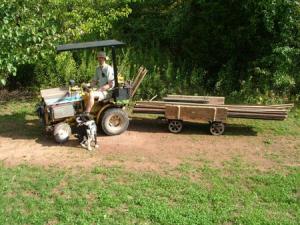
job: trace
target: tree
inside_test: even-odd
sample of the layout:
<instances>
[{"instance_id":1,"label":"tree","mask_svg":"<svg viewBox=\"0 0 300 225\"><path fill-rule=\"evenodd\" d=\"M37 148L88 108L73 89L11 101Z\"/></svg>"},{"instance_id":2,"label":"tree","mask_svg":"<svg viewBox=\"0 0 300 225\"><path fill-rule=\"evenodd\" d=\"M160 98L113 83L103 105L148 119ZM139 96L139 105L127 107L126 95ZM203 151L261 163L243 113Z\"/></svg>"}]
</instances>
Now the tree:
<instances>
[{"instance_id":1,"label":"tree","mask_svg":"<svg viewBox=\"0 0 300 225\"><path fill-rule=\"evenodd\" d=\"M0 80L3 85L7 77L11 75L16 75L17 70L20 65L29 64L36 64L42 59L52 59L55 52L55 45L72 41L93 40L104 38L108 36L111 32L113 23L121 17L126 17L130 12L126 0L121 1L81 0L29 0L25 1L11 0L3 0L0 4L0 16L2 23L0 30L0 45L1 49L0 56Z\"/></svg>"},{"instance_id":2,"label":"tree","mask_svg":"<svg viewBox=\"0 0 300 225\"><path fill-rule=\"evenodd\" d=\"M300 31L300 14L299 1L283 0L188 0L184 1L176 0L165 1L168 3L159 4L159 0L151 0L132 3L133 13L123 22L125 29L121 31L131 30L127 34L130 44L142 46L149 46L149 42L159 43L159 48L165 52L171 52L170 58L173 64L180 68L184 67L182 74L188 74L180 79L191 80L191 74L197 69L205 72L198 75L204 77L194 80L201 80L202 84L194 84L194 86L205 85L201 88L207 89L207 93L229 95L234 92L258 95L264 95L272 92L281 96L299 91ZM138 39L133 35L139 34Z\"/></svg>"},{"instance_id":3,"label":"tree","mask_svg":"<svg viewBox=\"0 0 300 225\"><path fill-rule=\"evenodd\" d=\"M5 79L10 75L15 75L19 65L36 63L39 58L46 57L49 52L53 51L54 47L53 43L59 40L60 36L57 31L56 21L57 19L56 15L52 13L51 7L46 0L29 0L25 1L11 0L3 0L0 4L0 16L2 23L0 30L0 46L1 50L0 55L0 80L2 84L5 84Z\"/></svg>"}]
</instances>

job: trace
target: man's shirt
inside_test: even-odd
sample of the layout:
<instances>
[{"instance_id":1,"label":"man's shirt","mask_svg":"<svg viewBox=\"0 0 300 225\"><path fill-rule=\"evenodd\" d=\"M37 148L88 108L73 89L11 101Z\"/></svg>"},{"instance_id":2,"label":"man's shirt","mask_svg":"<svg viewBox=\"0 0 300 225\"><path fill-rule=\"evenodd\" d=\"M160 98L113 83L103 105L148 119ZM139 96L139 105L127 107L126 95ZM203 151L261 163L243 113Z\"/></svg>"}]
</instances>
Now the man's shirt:
<instances>
[{"instance_id":1,"label":"man's shirt","mask_svg":"<svg viewBox=\"0 0 300 225\"><path fill-rule=\"evenodd\" d=\"M106 64L104 64L103 67L99 66L96 69L95 75L93 79L94 80L98 82L97 85L99 87L104 86L102 85L108 84L108 82L112 81L112 87L110 89L114 87L115 86L114 77L114 73L113 69L110 65Z\"/></svg>"}]
</instances>

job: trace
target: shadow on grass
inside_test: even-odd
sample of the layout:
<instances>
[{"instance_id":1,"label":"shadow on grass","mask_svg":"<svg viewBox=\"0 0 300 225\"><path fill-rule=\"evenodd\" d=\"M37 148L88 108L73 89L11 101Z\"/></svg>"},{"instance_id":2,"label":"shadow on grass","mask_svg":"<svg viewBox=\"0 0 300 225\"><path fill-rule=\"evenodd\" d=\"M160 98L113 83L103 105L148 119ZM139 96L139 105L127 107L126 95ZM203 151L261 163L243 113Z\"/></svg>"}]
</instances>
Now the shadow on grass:
<instances>
[{"instance_id":1,"label":"shadow on grass","mask_svg":"<svg viewBox=\"0 0 300 225\"><path fill-rule=\"evenodd\" d=\"M34 140L41 145L49 147L56 146L70 147L77 148L81 148L77 139L73 138L66 143L62 145L60 145L55 142L53 137L45 132L44 127L40 123L36 116L32 113L20 112L21 113L16 113L4 115L0 115L0 136L10 138L13 140L17 140L21 139L26 140ZM134 119L130 121L129 131L134 131L144 133L169 133L167 126L167 122L159 119ZM231 125L226 125L225 135L240 136L238 135L249 136L256 136L256 132L254 131L252 127L241 125ZM185 123L183 131L182 130L181 135L190 135L194 134L205 135L209 135L209 124L197 124ZM104 136L102 133L98 133L98 137Z\"/></svg>"},{"instance_id":2,"label":"shadow on grass","mask_svg":"<svg viewBox=\"0 0 300 225\"><path fill-rule=\"evenodd\" d=\"M53 137L45 132L44 127L40 123L40 122L35 115L31 113L21 112L22 113L17 113L5 115L0 115L0 136L10 138L13 140L22 140L20 139L26 140L26 139L30 140L34 140L38 143L44 146L50 147L54 146L75 147L81 148L78 142L76 139L72 139L62 145L60 145L55 142Z\"/></svg>"},{"instance_id":3,"label":"shadow on grass","mask_svg":"<svg viewBox=\"0 0 300 225\"><path fill-rule=\"evenodd\" d=\"M157 119L139 118L135 118L130 121L130 125L128 130L133 131L146 133L169 133L167 120ZM257 136L257 133L252 126L247 126L239 124L226 124L225 126L225 130L224 135L229 136ZM191 135L195 134L204 135L210 135L209 128L209 124L202 123L198 124L192 123L184 123L183 131L179 134L184 135Z\"/></svg>"}]
</instances>

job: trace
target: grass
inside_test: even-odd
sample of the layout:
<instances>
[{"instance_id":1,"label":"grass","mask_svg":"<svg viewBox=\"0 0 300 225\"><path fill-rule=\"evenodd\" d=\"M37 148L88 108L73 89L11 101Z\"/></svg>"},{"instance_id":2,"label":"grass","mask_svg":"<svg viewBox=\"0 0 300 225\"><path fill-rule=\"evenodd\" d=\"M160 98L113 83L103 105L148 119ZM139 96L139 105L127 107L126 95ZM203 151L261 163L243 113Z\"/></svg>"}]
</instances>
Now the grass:
<instances>
[{"instance_id":1,"label":"grass","mask_svg":"<svg viewBox=\"0 0 300 225\"><path fill-rule=\"evenodd\" d=\"M164 174L148 172L130 172L120 167L106 167L98 166L90 170L46 168L25 165L9 168L0 164L0 224L169 224L299 224L300 218L300 168L283 165L279 168L265 172L259 171L239 158L235 158L225 164L223 168L216 168L207 161L199 156L198 163L191 159L181 164L174 170L166 170ZM38 120L34 113L35 101L17 101L0 104L0 137L29 138L36 138L41 136L42 128L38 126ZM253 130L258 135L267 136L264 143L267 147L272 145L277 136L296 138L300 133L299 108L290 113L288 121L278 122L243 120L232 120L232 125L228 129L228 135L246 132ZM273 155L271 153L267 156L281 163L281 155Z\"/></svg>"},{"instance_id":2,"label":"grass","mask_svg":"<svg viewBox=\"0 0 300 225\"><path fill-rule=\"evenodd\" d=\"M0 224L7 224L156 224L296 224L300 219L300 198L300 172L299 168L288 168L285 173L272 172L268 173L263 173L252 170L241 165L232 164L227 166L226 171L236 175L232 176L226 175L220 170L207 166L196 168L192 168L192 172L201 173L201 180L192 180L185 176L186 170L177 178L150 173L140 173L126 172L119 168L111 168L97 167L90 171L74 171L51 169L47 169L24 166L13 168L0 167Z\"/></svg>"},{"instance_id":3,"label":"grass","mask_svg":"<svg viewBox=\"0 0 300 225\"><path fill-rule=\"evenodd\" d=\"M7 136L17 138L34 138L42 136L42 128L39 124L38 118L35 113L36 105L37 101L35 100L30 101L26 100L20 101L11 101L0 104L0 136Z\"/></svg>"}]
</instances>

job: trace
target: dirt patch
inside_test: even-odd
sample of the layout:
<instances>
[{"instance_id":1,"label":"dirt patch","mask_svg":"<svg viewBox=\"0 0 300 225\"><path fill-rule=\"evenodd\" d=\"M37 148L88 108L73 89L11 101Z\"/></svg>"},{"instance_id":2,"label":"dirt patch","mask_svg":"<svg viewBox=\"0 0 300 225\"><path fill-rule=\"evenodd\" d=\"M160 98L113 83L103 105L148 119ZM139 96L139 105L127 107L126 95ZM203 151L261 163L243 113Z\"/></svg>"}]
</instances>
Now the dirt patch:
<instances>
[{"instance_id":1,"label":"dirt patch","mask_svg":"<svg viewBox=\"0 0 300 225\"><path fill-rule=\"evenodd\" d=\"M90 169L99 166L111 166L122 167L130 170L143 171L165 171L176 168L183 163L189 162L199 164L204 164L208 163L217 167L222 167L229 161L235 158L239 158L251 164L255 167L262 170L268 170L275 167L289 165L296 166L300 166L300 158L299 153L300 139L296 137L273 137L272 143L264 141L269 137L257 136L250 132L248 137L246 134L229 127L229 135L225 135L218 137L209 135L207 129L207 125L188 125L181 134L172 134L168 132L165 124L155 120L139 120L131 122L129 130L121 135L109 137L101 135L97 138L101 146L98 150L91 152L86 151L80 147L76 139L72 138L66 145L57 145L50 137L32 138L27 138L5 137L0 135L0 159L6 166L15 166L21 164L28 164L49 167L74 168L83 168Z\"/></svg>"}]
</instances>

